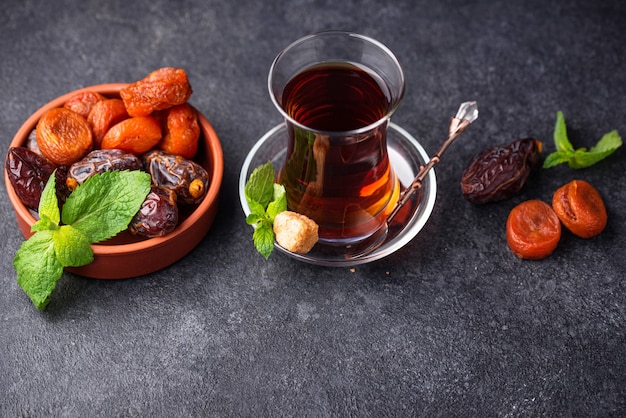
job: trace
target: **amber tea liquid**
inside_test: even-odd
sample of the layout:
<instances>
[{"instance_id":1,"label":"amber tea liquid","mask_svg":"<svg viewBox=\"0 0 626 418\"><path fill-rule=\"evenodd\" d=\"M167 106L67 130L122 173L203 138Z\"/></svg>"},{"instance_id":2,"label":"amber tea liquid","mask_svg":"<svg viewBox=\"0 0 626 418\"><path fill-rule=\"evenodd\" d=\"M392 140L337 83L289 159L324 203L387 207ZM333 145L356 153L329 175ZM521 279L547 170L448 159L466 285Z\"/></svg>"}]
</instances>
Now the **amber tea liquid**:
<instances>
[{"instance_id":1,"label":"amber tea liquid","mask_svg":"<svg viewBox=\"0 0 626 418\"><path fill-rule=\"evenodd\" d=\"M287 114L299 124L288 123L289 138L286 162L280 174L280 181L287 189L288 208L313 218L319 225L320 242L334 244L348 244L362 239L370 235L379 228L397 200L399 192L399 183L388 159L386 135L388 120L365 132L357 131L382 120L388 114L391 99L389 89L376 74L349 63L326 63L311 67L297 75L287 83L282 95L282 105Z\"/></svg>"}]
</instances>

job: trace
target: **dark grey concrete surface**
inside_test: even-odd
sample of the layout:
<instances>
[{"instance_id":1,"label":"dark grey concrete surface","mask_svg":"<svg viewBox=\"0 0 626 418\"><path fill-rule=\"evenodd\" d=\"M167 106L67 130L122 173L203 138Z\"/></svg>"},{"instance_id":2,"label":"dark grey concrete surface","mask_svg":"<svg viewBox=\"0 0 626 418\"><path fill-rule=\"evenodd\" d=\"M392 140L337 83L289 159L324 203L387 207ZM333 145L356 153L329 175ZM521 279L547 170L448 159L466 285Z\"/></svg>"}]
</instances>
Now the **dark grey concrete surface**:
<instances>
[{"instance_id":1,"label":"dark grey concrete surface","mask_svg":"<svg viewBox=\"0 0 626 418\"><path fill-rule=\"evenodd\" d=\"M58 95L91 84L133 81L162 66L185 67L195 92L190 101L210 119L222 140L226 168L217 219L204 240L186 257L170 267L144 277L118 281L88 279L65 273L46 311L38 312L16 283L12 260L22 241L3 183L1 200L0 383L0 417L139 416L622 416L626 415L625 260L626 235L625 150L621 150L595 167L575 172L564 166L535 173L521 194L503 203L477 207L463 201L458 180L469 159L484 148L525 136L538 137L550 152L556 110L563 110L573 143L589 147L612 128L626 134L625 7L624 1L361 1L109 1L7 1L0 7L0 139L3 153L22 122L38 107ZM393 120L417 137L428 151L433 153L447 128L447 121L463 100L478 100L480 120L451 148L437 168L438 188L435 210L419 237L388 258L352 269L313 267L275 253L267 262L254 251L239 203L238 176L243 160L256 140L281 120L267 94L266 79L271 61L281 48L302 35L325 29L353 30L379 39L396 53L407 75L407 94ZM584 241L565 231L555 253L544 261L520 261L508 250L503 229L510 208L529 197L550 200L555 189L574 178L585 179L597 187L608 205L608 228L598 237Z\"/></svg>"}]
</instances>

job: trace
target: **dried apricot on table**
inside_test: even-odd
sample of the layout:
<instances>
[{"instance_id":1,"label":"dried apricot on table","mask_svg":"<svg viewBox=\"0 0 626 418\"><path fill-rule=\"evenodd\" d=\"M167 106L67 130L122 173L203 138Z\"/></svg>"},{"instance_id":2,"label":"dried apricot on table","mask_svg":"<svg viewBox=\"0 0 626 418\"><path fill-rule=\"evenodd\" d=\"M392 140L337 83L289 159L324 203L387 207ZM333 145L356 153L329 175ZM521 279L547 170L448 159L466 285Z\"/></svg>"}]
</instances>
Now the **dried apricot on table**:
<instances>
[{"instance_id":1,"label":"dried apricot on table","mask_svg":"<svg viewBox=\"0 0 626 418\"><path fill-rule=\"evenodd\" d=\"M39 149L46 158L56 165L65 166L69 165L79 160L93 148L93 139L91 127L85 118L79 114L71 110L64 108L53 108L44 113L41 117L36 128L36 138Z\"/></svg>"},{"instance_id":2,"label":"dried apricot on table","mask_svg":"<svg viewBox=\"0 0 626 418\"><path fill-rule=\"evenodd\" d=\"M192 94L192 90L186 72L182 69L169 67L165 67L152 72L144 78L133 83L121 89L120 95L130 116L146 116L157 110L162 110L186 102Z\"/></svg>"},{"instance_id":3,"label":"dried apricot on table","mask_svg":"<svg viewBox=\"0 0 626 418\"><path fill-rule=\"evenodd\" d=\"M601 233L606 225L608 218L604 203L599 193L592 185L585 181L581 180L573 180L560 188L554 193L552 204L554 210L561 221L566 228L576 235L583 238L591 238Z\"/></svg>"},{"instance_id":4,"label":"dried apricot on table","mask_svg":"<svg viewBox=\"0 0 626 418\"><path fill-rule=\"evenodd\" d=\"M83 91L77 93L73 95L64 103L63 107L68 109L74 111L84 117L87 118L91 110L96 103L102 100L106 100L106 97L99 93L91 91Z\"/></svg>"},{"instance_id":5,"label":"dried apricot on table","mask_svg":"<svg viewBox=\"0 0 626 418\"><path fill-rule=\"evenodd\" d=\"M102 149L120 149L134 154L139 155L153 148L160 140L162 136L161 126L157 120L150 116L139 116L126 119L110 128L102 139L101 146Z\"/></svg>"},{"instance_id":6,"label":"dried apricot on table","mask_svg":"<svg viewBox=\"0 0 626 418\"><path fill-rule=\"evenodd\" d=\"M158 143L158 148L168 153L180 155L185 158L190 159L194 157L197 151L200 132L197 113L189 104L185 103L173 107L165 111L166 113L163 119L163 139Z\"/></svg>"},{"instance_id":7,"label":"dried apricot on table","mask_svg":"<svg viewBox=\"0 0 626 418\"><path fill-rule=\"evenodd\" d=\"M88 115L87 120L92 128L94 144L96 148L99 148L103 137L110 128L116 124L128 118L129 116L121 99L114 98L102 100L94 104Z\"/></svg>"},{"instance_id":8,"label":"dried apricot on table","mask_svg":"<svg viewBox=\"0 0 626 418\"><path fill-rule=\"evenodd\" d=\"M558 217L550 205L540 200L533 199L520 203L512 209L508 217L506 225L506 232L507 242L510 248L515 255L523 259L533 259L535 260L544 258L551 254L556 248L561 236L561 224Z\"/></svg>"}]
</instances>

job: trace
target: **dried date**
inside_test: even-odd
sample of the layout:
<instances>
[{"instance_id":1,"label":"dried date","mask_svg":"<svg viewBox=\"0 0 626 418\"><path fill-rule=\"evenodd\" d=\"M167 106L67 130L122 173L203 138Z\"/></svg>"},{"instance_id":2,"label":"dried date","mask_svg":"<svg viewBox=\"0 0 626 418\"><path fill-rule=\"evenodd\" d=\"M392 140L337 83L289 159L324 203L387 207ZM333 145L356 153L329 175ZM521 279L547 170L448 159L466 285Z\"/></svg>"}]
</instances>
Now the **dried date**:
<instances>
[{"instance_id":1,"label":"dried date","mask_svg":"<svg viewBox=\"0 0 626 418\"><path fill-rule=\"evenodd\" d=\"M179 203L192 205L200 203L204 197L208 189L209 181L209 174L202 166L195 162L177 155L171 154L158 150L153 150L143 155L144 168L151 174L153 184L162 187L170 189L176 193Z\"/></svg>"},{"instance_id":2,"label":"dried date","mask_svg":"<svg viewBox=\"0 0 626 418\"><path fill-rule=\"evenodd\" d=\"M109 149L105 150L96 150L92 151L81 160L71 165L67 174L66 184L69 189L73 190L87 179L95 174L107 171L120 170L138 170L143 169L142 161L134 155L118 149Z\"/></svg>"},{"instance_id":3,"label":"dried date","mask_svg":"<svg viewBox=\"0 0 626 418\"><path fill-rule=\"evenodd\" d=\"M494 147L486 150L474 157L462 174L461 185L463 195L470 203L481 204L508 199L520 191L532 170L539 164L542 147L541 141L531 138L517 139L509 144Z\"/></svg>"},{"instance_id":4,"label":"dried date","mask_svg":"<svg viewBox=\"0 0 626 418\"><path fill-rule=\"evenodd\" d=\"M148 238L158 237L163 236L174 230L178 223L178 209L176 201L176 195L174 191L152 185L150 193L147 196L138 212L134 217L129 226L130 232L136 235Z\"/></svg>"},{"instance_id":5,"label":"dried date","mask_svg":"<svg viewBox=\"0 0 626 418\"><path fill-rule=\"evenodd\" d=\"M62 208L66 200L71 193L71 191L66 183L68 171L68 166L61 166L56 169L55 173L56 185L56 192L60 208Z\"/></svg>"},{"instance_id":6,"label":"dried date","mask_svg":"<svg viewBox=\"0 0 626 418\"><path fill-rule=\"evenodd\" d=\"M5 164L7 174L16 194L24 205L34 210L38 210L39 202L44 188L50 176L57 167L44 157L25 147L11 147L8 152Z\"/></svg>"}]
</instances>

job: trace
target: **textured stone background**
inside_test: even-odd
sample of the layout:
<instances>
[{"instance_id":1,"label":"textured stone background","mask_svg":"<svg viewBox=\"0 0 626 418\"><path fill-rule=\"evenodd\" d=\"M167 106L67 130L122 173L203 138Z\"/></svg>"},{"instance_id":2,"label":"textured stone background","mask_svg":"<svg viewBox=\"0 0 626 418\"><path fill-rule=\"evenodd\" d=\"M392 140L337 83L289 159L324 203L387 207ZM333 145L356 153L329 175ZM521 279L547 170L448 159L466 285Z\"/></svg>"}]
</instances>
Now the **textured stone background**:
<instances>
[{"instance_id":1,"label":"textured stone background","mask_svg":"<svg viewBox=\"0 0 626 418\"><path fill-rule=\"evenodd\" d=\"M163 1L64 1L46 2L7 0L0 10L0 140L4 154L14 133L29 114L54 97L83 86L112 82L131 82L162 66L185 67L195 91L190 101L211 120L223 143L226 167L220 209L214 226L200 245L180 262L155 274L122 281L101 281L64 274L45 313L36 311L16 283L12 260L22 241L3 184L1 201L0 382L0 416L617 416L626 414L625 262L626 232L625 154L623 149L599 165L576 173L565 167L537 172L519 197L499 204L475 207L462 200L458 180L469 159L484 148L525 136L538 137L551 152L555 111L564 110L572 143L589 147L612 128L626 134L625 7L624 1L392 1ZM463 100L478 100L481 118L450 150L437 168L438 190L435 210L426 226L414 241L387 259L352 269L312 267L275 253L268 262L255 253L239 202L237 187L240 166L255 141L281 120L267 94L266 79L271 61L281 48L303 35L323 29L350 29L379 39L396 53L407 74L407 95L393 120L417 137L428 151L433 153L447 129L447 121ZM607 202L610 221L602 236L585 241L565 232L556 253L542 262L518 261L507 248L503 228L509 209L528 197L550 200L553 190L575 177L595 184Z\"/></svg>"}]
</instances>

